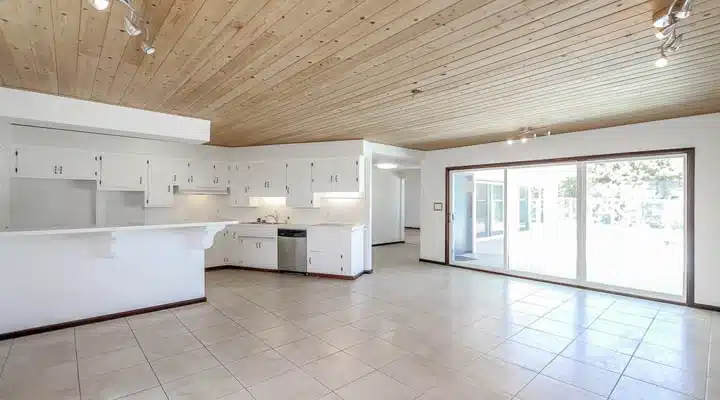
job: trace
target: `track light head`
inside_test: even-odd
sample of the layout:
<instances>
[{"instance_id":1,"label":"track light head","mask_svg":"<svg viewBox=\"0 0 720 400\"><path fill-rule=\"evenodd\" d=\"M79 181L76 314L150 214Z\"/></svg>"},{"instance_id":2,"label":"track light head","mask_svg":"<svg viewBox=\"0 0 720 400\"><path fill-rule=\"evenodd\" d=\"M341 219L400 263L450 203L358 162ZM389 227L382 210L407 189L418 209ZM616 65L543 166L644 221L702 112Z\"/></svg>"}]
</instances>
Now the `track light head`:
<instances>
[{"instance_id":1,"label":"track light head","mask_svg":"<svg viewBox=\"0 0 720 400\"><path fill-rule=\"evenodd\" d=\"M660 56L660 58L655 61L655 66L659 68L661 68L667 66L668 62L668 60L664 54Z\"/></svg>"},{"instance_id":2,"label":"track light head","mask_svg":"<svg viewBox=\"0 0 720 400\"><path fill-rule=\"evenodd\" d=\"M110 0L89 0L89 2L93 8L94 8L99 11L101 11L105 10L109 7L110 3Z\"/></svg>"},{"instance_id":3,"label":"track light head","mask_svg":"<svg viewBox=\"0 0 720 400\"><path fill-rule=\"evenodd\" d=\"M150 55L154 54L156 49L150 44L146 42L143 42L142 45L142 49L145 54Z\"/></svg>"},{"instance_id":4,"label":"track light head","mask_svg":"<svg viewBox=\"0 0 720 400\"><path fill-rule=\"evenodd\" d=\"M138 36L143 33L142 29L137 25L135 16L134 12L131 12L130 15L126 16L124 20L124 27L126 32L132 37Z\"/></svg>"},{"instance_id":5,"label":"track light head","mask_svg":"<svg viewBox=\"0 0 720 400\"><path fill-rule=\"evenodd\" d=\"M669 14L665 14L659 18L654 21L653 25L654 27L659 29L663 29L673 24L674 22L673 17Z\"/></svg>"},{"instance_id":6,"label":"track light head","mask_svg":"<svg viewBox=\"0 0 720 400\"><path fill-rule=\"evenodd\" d=\"M675 14L677 18L682 19L688 18L691 14L693 0L685 0L680 10Z\"/></svg>"},{"instance_id":7,"label":"track light head","mask_svg":"<svg viewBox=\"0 0 720 400\"><path fill-rule=\"evenodd\" d=\"M655 35L657 39L658 39L662 40L667 38L673 34L674 33L677 26L677 23L673 23L665 28L657 31Z\"/></svg>"}]
</instances>

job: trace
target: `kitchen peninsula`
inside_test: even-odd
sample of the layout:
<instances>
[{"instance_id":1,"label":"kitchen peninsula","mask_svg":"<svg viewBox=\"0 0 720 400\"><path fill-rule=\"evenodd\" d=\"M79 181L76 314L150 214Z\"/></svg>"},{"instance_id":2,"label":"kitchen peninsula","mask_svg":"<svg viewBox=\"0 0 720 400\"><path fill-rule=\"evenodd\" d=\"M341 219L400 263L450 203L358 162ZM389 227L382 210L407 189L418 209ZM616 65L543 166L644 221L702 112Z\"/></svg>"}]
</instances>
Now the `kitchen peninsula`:
<instances>
[{"instance_id":1,"label":"kitchen peninsula","mask_svg":"<svg viewBox=\"0 0 720 400\"><path fill-rule=\"evenodd\" d=\"M100 320L120 315L205 301L204 251L212 245L215 234L237 221L201 221L174 223L146 223L133 225L92 227L72 229L12 230L0 232L0 253L3 259L0 268L0 338L17 336L59 325L72 325L90 320Z\"/></svg>"}]
</instances>

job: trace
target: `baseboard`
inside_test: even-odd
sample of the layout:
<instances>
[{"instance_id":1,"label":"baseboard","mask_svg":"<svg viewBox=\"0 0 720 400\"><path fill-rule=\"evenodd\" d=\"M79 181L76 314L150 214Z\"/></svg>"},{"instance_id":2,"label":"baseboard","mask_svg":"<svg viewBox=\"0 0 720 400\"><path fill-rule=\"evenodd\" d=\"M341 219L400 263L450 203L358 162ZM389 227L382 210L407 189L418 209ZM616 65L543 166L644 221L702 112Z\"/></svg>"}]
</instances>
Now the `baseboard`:
<instances>
[{"instance_id":1,"label":"baseboard","mask_svg":"<svg viewBox=\"0 0 720 400\"><path fill-rule=\"evenodd\" d=\"M410 227L406 226L405 229L416 230L420 230L420 227Z\"/></svg>"},{"instance_id":2,"label":"baseboard","mask_svg":"<svg viewBox=\"0 0 720 400\"><path fill-rule=\"evenodd\" d=\"M230 265L223 265L219 266L205 267L205 271L216 271L221 270L234 269L234 267Z\"/></svg>"},{"instance_id":3,"label":"baseboard","mask_svg":"<svg viewBox=\"0 0 720 400\"><path fill-rule=\"evenodd\" d=\"M206 267L205 270L206 271L233 270L245 270L249 271L268 272L274 272L276 273L283 272L277 269L259 268L250 267L242 266L224 265L222 266Z\"/></svg>"},{"instance_id":4,"label":"baseboard","mask_svg":"<svg viewBox=\"0 0 720 400\"><path fill-rule=\"evenodd\" d=\"M387 242L383 243L373 244L372 247L384 246L388 245L403 244L406 242L404 241L396 241L392 242Z\"/></svg>"},{"instance_id":5,"label":"baseboard","mask_svg":"<svg viewBox=\"0 0 720 400\"><path fill-rule=\"evenodd\" d=\"M694 303L689 306L691 307L699 309L711 311L720 312L720 307L718 306L709 305L696 303Z\"/></svg>"},{"instance_id":6,"label":"baseboard","mask_svg":"<svg viewBox=\"0 0 720 400\"><path fill-rule=\"evenodd\" d=\"M449 264L445 264L447 263L432 260L420 258L419 261L419 262L435 264L439 265L443 265L445 266Z\"/></svg>"},{"instance_id":7,"label":"baseboard","mask_svg":"<svg viewBox=\"0 0 720 400\"><path fill-rule=\"evenodd\" d=\"M326 278L344 280L354 280L358 278L359 276L363 275L363 273L359 273L359 274L353 276L337 275L332 274L316 273L307 273L307 275L313 277Z\"/></svg>"},{"instance_id":8,"label":"baseboard","mask_svg":"<svg viewBox=\"0 0 720 400\"><path fill-rule=\"evenodd\" d=\"M201 297L182 301L120 312L94 317L60 323L38 327L0 334L0 341L10 339L38 334L65 329L122 318L168 309L195 304L202 303L207 301L206 297Z\"/></svg>"}]
</instances>

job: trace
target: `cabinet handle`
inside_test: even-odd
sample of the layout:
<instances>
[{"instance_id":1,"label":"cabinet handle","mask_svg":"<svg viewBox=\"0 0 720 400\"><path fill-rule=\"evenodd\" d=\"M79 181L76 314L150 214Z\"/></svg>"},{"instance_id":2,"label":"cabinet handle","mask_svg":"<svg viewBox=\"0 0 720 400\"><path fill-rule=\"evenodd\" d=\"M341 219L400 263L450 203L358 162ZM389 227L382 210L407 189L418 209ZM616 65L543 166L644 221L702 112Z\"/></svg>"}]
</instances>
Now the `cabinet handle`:
<instances>
[{"instance_id":1,"label":"cabinet handle","mask_svg":"<svg viewBox=\"0 0 720 400\"><path fill-rule=\"evenodd\" d=\"M334 178L332 174L330 177L330 182L332 183L333 182L333 178Z\"/></svg>"},{"instance_id":2,"label":"cabinet handle","mask_svg":"<svg viewBox=\"0 0 720 400\"><path fill-rule=\"evenodd\" d=\"M143 177L140 177L139 180L139 182L142 186L143 181Z\"/></svg>"},{"instance_id":3,"label":"cabinet handle","mask_svg":"<svg viewBox=\"0 0 720 400\"><path fill-rule=\"evenodd\" d=\"M172 185L168 185L168 193L171 193L172 187Z\"/></svg>"},{"instance_id":4,"label":"cabinet handle","mask_svg":"<svg viewBox=\"0 0 720 400\"><path fill-rule=\"evenodd\" d=\"M312 257L309 257L309 264L312 264Z\"/></svg>"},{"instance_id":5,"label":"cabinet handle","mask_svg":"<svg viewBox=\"0 0 720 400\"><path fill-rule=\"evenodd\" d=\"M59 166L59 172L62 176L63 172L63 166Z\"/></svg>"},{"instance_id":6,"label":"cabinet handle","mask_svg":"<svg viewBox=\"0 0 720 400\"><path fill-rule=\"evenodd\" d=\"M335 182L338 183L338 175L335 175Z\"/></svg>"},{"instance_id":7,"label":"cabinet handle","mask_svg":"<svg viewBox=\"0 0 720 400\"><path fill-rule=\"evenodd\" d=\"M286 185L286 194L290 194L289 188L290 187Z\"/></svg>"},{"instance_id":8,"label":"cabinet handle","mask_svg":"<svg viewBox=\"0 0 720 400\"><path fill-rule=\"evenodd\" d=\"M57 172L58 168L57 166L53 166L53 173L55 174L59 173Z\"/></svg>"},{"instance_id":9,"label":"cabinet handle","mask_svg":"<svg viewBox=\"0 0 720 400\"><path fill-rule=\"evenodd\" d=\"M177 180L177 175L175 174L173 174L173 182L176 182Z\"/></svg>"}]
</instances>

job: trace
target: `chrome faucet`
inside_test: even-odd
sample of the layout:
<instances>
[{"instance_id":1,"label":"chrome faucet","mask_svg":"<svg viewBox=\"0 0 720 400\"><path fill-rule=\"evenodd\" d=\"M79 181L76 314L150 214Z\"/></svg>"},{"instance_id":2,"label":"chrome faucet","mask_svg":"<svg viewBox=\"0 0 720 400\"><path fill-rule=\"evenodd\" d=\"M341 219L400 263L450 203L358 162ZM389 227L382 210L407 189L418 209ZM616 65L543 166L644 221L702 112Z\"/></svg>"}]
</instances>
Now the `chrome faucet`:
<instances>
[{"instance_id":1,"label":"chrome faucet","mask_svg":"<svg viewBox=\"0 0 720 400\"><path fill-rule=\"evenodd\" d=\"M272 217L274 220L273 224L279 224L279 214L277 210L275 210L275 214L270 214L265 216L261 218L261 222L266 223L270 223L266 220L270 217Z\"/></svg>"}]
</instances>

